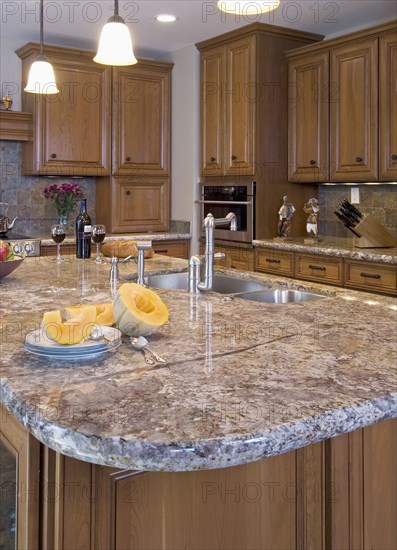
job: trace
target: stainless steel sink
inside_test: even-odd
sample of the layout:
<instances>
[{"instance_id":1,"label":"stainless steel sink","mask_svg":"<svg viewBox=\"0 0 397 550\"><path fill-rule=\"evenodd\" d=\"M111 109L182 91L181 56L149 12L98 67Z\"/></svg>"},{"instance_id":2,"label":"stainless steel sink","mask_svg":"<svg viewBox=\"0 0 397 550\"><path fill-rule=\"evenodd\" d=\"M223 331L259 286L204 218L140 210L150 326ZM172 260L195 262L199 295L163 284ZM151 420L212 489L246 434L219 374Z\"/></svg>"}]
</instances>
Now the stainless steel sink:
<instances>
[{"instance_id":1,"label":"stainless steel sink","mask_svg":"<svg viewBox=\"0 0 397 550\"><path fill-rule=\"evenodd\" d=\"M281 304L301 302L311 301L324 298L324 296L319 294L291 289L272 289L266 291L247 293L239 294L238 297L245 300L276 304Z\"/></svg>"},{"instance_id":2,"label":"stainless steel sink","mask_svg":"<svg viewBox=\"0 0 397 550\"><path fill-rule=\"evenodd\" d=\"M213 291L224 294L233 294L247 292L252 292L264 290L268 290L270 286L263 283L241 279L215 273L213 281ZM169 274L150 275L145 278L145 284L153 288L176 289L188 290L188 273L173 273Z\"/></svg>"}]
</instances>

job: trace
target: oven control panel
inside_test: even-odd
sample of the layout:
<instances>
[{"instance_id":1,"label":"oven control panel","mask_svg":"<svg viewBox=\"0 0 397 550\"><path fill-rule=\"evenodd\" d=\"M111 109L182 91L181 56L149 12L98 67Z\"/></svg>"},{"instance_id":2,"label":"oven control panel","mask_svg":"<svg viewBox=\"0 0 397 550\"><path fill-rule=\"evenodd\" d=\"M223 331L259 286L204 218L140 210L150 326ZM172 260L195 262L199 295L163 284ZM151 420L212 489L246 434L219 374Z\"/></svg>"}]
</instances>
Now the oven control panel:
<instances>
[{"instance_id":1,"label":"oven control panel","mask_svg":"<svg viewBox=\"0 0 397 550\"><path fill-rule=\"evenodd\" d=\"M16 241L11 240L6 242L12 247L14 254L22 256L32 257L36 257L40 256L40 240L36 239L32 240L26 239L28 240L14 240Z\"/></svg>"}]
</instances>

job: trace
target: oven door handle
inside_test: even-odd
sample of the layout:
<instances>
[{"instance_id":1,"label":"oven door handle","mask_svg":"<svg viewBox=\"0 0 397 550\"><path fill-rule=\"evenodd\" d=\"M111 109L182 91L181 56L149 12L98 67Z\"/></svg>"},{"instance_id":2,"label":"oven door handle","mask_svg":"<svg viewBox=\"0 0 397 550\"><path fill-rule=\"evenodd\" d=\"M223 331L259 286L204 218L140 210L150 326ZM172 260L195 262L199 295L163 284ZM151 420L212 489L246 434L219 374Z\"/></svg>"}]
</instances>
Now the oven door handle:
<instances>
[{"instance_id":1,"label":"oven door handle","mask_svg":"<svg viewBox=\"0 0 397 550\"><path fill-rule=\"evenodd\" d=\"M253 205L251 201L246 202L240 201L230 201L202 200L196 200L195 202L198 204L205 204L226 205L243 205L248 206Z\"/></svg>"}]
</instances>

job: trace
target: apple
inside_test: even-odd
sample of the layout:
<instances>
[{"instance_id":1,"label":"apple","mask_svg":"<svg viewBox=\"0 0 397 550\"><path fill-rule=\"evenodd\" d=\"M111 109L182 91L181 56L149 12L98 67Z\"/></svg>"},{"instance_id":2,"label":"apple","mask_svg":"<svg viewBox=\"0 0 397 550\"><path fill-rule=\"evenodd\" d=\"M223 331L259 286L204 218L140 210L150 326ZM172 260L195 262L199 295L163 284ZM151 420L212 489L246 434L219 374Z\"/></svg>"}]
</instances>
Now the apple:
<instances>
[{"instance_id":1,"label":"apple","mask_svg":"<svg viewBox=\"0 0 397 550\"><path fill-rule=\"evenodd\" d=\"M12 250L7 243L1 240L0 241L0 261L4 261L13 259L13 255Z\"/></svg>"}]
</instances>

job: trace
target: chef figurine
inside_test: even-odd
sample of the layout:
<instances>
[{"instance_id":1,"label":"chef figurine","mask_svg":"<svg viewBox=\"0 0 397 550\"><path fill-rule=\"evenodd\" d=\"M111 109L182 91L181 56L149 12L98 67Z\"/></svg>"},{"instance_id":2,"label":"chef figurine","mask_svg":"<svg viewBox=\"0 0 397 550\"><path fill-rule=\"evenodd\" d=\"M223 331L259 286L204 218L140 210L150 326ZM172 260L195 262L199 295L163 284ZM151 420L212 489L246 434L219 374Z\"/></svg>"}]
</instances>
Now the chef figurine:
<instances>
[{"instance_id":1,"label":"chef figurine","mask_svg":"<svg viewBox=\"0 0 397 550\"><path fill-rule=\"evenodd\" d=\"M4 96L1 100L0 102L2 110L11 110L12 104L13 102L10 96Z\"/></svg>"},{"instance_id":2,"label":"chef figurine","mask_svg":"<svg viewBox=\"0 0 397 550\"><path fill-rule=\"evenodd\" d=\"M283 203L278 213L279 217L278 230L278 238L288 238L293 216L295 210L293 204L287 201L287 196L283 196Z\"/></svg>"},{"instance_id":3,"label":"chef figurine","mask_svg":"<svg viewBox=\"0 0 397 550\"><path fill-rule=\"evenodd\" d=\"M306 228L308 233L310 237L317 239L318 235L318 225L317 227L318 219L318 214L320 209L318 204L318 200L315 198L310 198L308 202L304 206L304 212L309 214L307 221Z\"/></svg>"}]
</instances>

